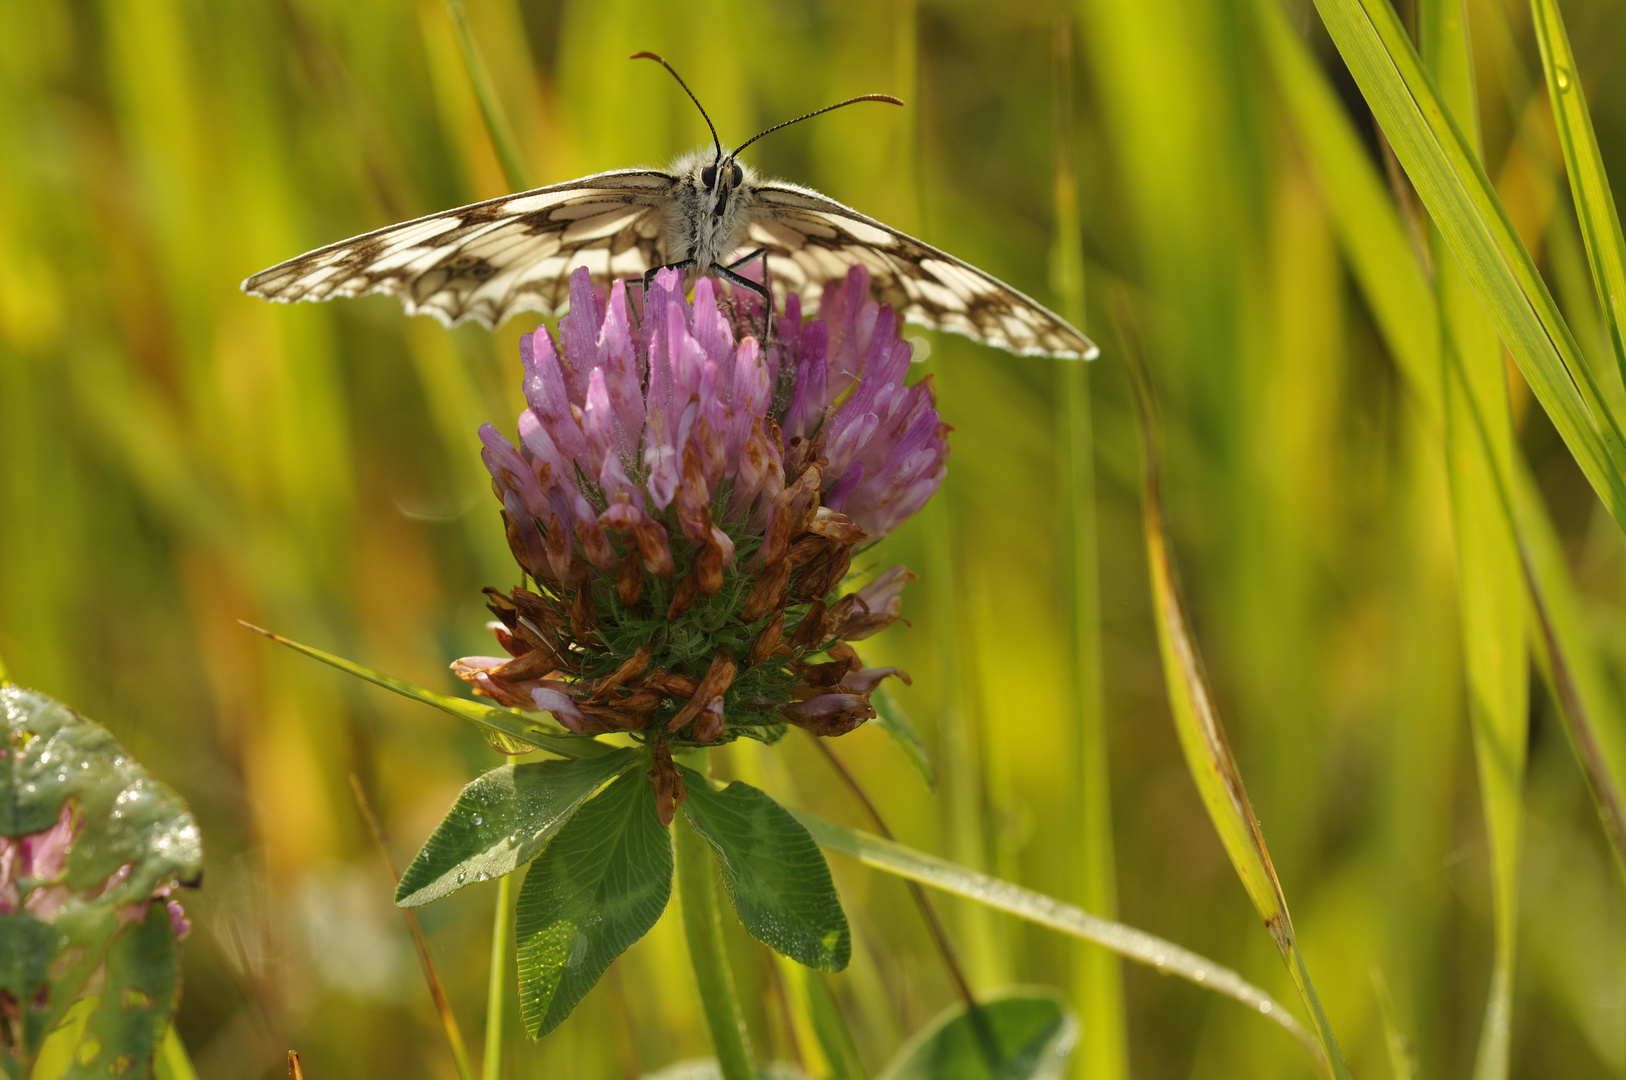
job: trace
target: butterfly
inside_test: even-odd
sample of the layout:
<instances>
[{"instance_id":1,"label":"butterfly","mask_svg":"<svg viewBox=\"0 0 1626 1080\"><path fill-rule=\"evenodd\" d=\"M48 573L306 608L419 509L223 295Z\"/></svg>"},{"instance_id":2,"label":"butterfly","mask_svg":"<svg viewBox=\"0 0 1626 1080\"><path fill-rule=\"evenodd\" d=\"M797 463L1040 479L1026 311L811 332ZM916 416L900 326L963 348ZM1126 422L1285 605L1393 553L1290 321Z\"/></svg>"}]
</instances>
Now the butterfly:
<instances>
[{"instance_id":1,"label":"butterfly","mask_svg":"<svg viewBox=\"0 0 1626 1080\"><path fill-rule=\"evenodd\" d=\"M976 267L806 187L763 179L737 156L762 136L825 112L861 101L903 102L885 95L862 95L773 126L726 155L708 116L714 147L683 155L667 169L622 168L436 213L322 247L256 274L241 283L244 292L281 303L377 293L400 296L409 314L429 313L448 326L468 319L492 327L523 310L559 315L568 305L570 271L586 265L596 284L629 277L648 281L663 267L718 277L781 302L789 291L801 294L805 314L816 314L814 287L843 278L854 264L868 269L874 295L911 323L957 333L1018 354L1090 359L1099 351L1079 330L1038 302ZM756 258L766 263L765 285L739 271ZM700 108L694 94L666 61L649 52L639 55L662 63Z\"/></svg>"}]
</instances>

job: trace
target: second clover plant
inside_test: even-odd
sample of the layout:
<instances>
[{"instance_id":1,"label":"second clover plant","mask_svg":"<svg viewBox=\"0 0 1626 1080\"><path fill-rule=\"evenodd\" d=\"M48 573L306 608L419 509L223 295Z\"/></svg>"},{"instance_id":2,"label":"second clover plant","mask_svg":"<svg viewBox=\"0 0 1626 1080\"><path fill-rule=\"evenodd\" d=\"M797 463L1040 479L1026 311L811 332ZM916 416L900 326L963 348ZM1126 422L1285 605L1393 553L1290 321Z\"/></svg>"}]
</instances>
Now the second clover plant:
<instances>
[{"instance_id":1,"label":"second clover plant","mask_svg":"<svg viewBox=\"0 0 1626 1080\"><path fill-rule=\"evenodd\" d=\"M855 549L884 536L921 508L941 484L949 447L930 381L905 384L911 353L894 311L871 300L868 275L859 267L825 289L814 318L803 319L801 298L789 295L783 314L765 316L753 295L724 292L702 276L687 300L677 271L661 271L641 306L630 301L624 281L596 291L585 268L571 276L571 305L554 338L544 327L521 340L527 408L519 415L517 447L488 424L479 433L512 550L527 587L486 591L501 655L464 657L452 667L476 692L512 709L549 714L573 739L574 759L505 765L470 783L402 878L397 903L417 906L531 862L516 906L521 1012L533 1037L557 1027L614 958L651 928L670 899L673 867L670 827L679 809L714 850L740 921L759 940L807 966L837 972L849 961L850 934L822 854L796 818L761 791L737 781L722 790L673 756L747 736L772 744L793 724L825 738L844 734L876 715L869 696L897 668L865 666L853 645L898 620L909 570L894 565L855 589L846 585ZM632 743L615 748L590 738L623 732ZM501 748L521 754L533 747L509 738ZM767 347L753 335L773 318Z\"/></svg>"}]
</instances>

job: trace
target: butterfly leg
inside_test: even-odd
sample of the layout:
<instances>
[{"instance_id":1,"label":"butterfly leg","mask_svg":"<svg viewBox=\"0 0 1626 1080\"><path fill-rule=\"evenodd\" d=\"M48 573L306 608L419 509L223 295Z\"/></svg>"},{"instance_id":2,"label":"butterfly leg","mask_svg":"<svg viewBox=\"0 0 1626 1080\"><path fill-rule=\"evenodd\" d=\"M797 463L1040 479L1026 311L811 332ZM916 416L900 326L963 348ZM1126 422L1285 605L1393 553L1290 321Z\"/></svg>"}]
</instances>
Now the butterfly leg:
<instances>
[{"instance_id":1,"label":"butterfly leg","mask_svg":"<svg viewBox=\"0 0 1626 1080\"><path fill-rule=\"evenodd\" d=\"M772 302L771 289L765 284L754 283L733 272L754 260L761 259L766 255L766 248L758 248L729 264L724 272L727 280L740 283L763 298L765 303L763 335L761 339L764 344L768 343L772 316ZM767 281L768 265L763 258L764 281Z\"/></svg>"},{"instance_id":2,"label":"butterfly leg","mask_svg":"<svg viewBox=\"0 0 1626 1080\"><path fill-rule=\"evenodd\" d=\"M765 255L767 248L758 248L753 251L729 264L727 269L732 270L736 270L748 263ZM766 263L764 267L766 270Z\"/></svg>"},{"instance_id":3,"label":"butterfly leg","mask_svg":"<svg viewBox=\"0 0 1626 1080\"><path fill-rule=\"evenodd\" d=\"M768 333L771 327L772 313L772 294L767 286L737 273L730 267L715 267L718 276L735 285L746 289L758 295L764 302L763 331L760 341L764 346L769 342ZM740 265L737 261L734 266Z\"/></svg>"}]
</instances>

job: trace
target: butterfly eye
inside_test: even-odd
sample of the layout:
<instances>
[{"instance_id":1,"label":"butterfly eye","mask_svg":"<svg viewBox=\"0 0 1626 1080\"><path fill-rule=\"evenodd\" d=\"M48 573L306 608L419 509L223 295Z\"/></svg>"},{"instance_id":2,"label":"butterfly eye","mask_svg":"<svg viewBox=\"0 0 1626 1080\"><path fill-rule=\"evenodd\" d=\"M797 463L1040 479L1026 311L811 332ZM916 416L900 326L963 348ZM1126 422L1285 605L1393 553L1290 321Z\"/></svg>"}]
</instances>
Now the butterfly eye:
<instances>
[{"instance_id":1,"label":"butterfly eye","mask_svg":"<svg viewBox=\"0 0 1626 1080\"><path fill-rule=\"evenodd\" d=\"M741 184L743 180L743 171L740 165L736 163L733 164L729 181L731 187L738 188Z\"/></svg>"},{"instance_id":2,"label":"butterfly eye","mask_svg":"<svg viewBox=\"0 0 1626 1080\"><path fill-rule=\"evenodd\" d=\"M711 189L715 188L717 173L717 168L715 162L704 167L701 174L702 183L707 189Z\"/></svg>"}]
</instances>

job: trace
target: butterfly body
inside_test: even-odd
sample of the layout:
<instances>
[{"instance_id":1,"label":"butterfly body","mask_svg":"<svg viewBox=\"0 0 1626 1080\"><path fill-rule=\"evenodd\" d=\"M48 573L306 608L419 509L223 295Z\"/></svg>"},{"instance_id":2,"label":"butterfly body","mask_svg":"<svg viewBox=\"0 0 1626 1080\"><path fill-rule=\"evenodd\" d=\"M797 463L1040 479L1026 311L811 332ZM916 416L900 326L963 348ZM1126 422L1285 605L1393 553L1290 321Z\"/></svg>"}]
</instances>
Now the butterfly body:
<instances>
[{"instance_id":1,"label":"butterfly body","mask_svg":"<svg viewBox=\"0 0 1626 1080\"><path fill-rule=\"evenodd\" d=\"M729 256L742 246L754 200L756 180L754 172L741 163L724 160L720 166L711 151L699 150L680 157L669 170L675 179L671 205L667 208L663 242L658 251L662 266L691 262L695 274L709 274L715 267L726 266Z\"/></svg>"},{"instance_id":2,"label":"butterfly body","mask_svg":"<svg viewBox=\"0 0 1626 1080\"><path fill-rule=\"evenodd\" d=\"M448 326L469 319L491 327L523 309L558 315L568 306L570 270L586 265L596 283L641 276L670 264L742 283L728 266L761 249L776 300L798 291L806 314L815 314L821 285L841 279L854 264L867 267L876 296L912 323L962 334L1015 353L1089 359L1097 353L1094 344L1060 317L996 277L810 189L761 177L717 148L686 153L668 169L619 169L433 214L323 247L254 275L242 283L244 292L283 303L380 292L401 297L409 313L428 313Z\"/></svg>"}]
</instances>

